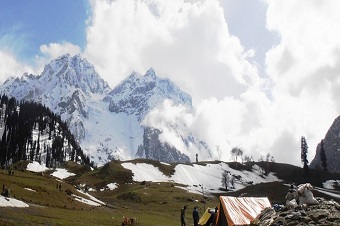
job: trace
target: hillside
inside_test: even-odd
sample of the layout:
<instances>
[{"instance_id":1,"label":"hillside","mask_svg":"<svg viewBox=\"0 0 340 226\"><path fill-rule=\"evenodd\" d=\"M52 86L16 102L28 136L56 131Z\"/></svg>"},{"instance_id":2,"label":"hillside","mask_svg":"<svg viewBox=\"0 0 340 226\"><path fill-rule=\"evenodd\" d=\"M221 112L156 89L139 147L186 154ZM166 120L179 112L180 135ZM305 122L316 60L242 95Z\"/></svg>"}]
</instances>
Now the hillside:
<instances>
[{"instance_id":1,"label":"hillside","mask_svg":"<svg viewBox=\"0 0 340 226\"><path fill-rule=\"evenodd\" d=\"M73 161L90 165L89 157L85 155L65 122L61 120L60 116L56 115L48 108L38 103L28 102L23 101L19 102L14 98L10 98L5 95L1 95L0 108L0 165L5 168L10 167L21 160L28 160L40 162L48 167L56 167L61 163L67 161Z\"/></svg>"},{"instance_id":2,"label":"hillside","mask_svg":"<svg viewBox=\"0 0 340 226\"><path fill-rule=\"evenodd\" d=\"M27 225L44 225L48 222L55 225L121 225L122 216L137 218L142 225L178 225L179 211L183 205L188 205L188 224L192 223L190 215L193 206L199 206L199 211L201 215L205 208L218 206L218 195L245 196L261 196L268 197L272 204L283 204L285 195L288 189L287 183L301 184L308 180L299 174L303 175L303 169L285 164L273 163L274 174L268 173L269 177L264 175L266 170L255 166L265 163L256 163L252 171L240 164L219 162L201 162L193 164L166 164L149 160L134 160L132 161L113 161L92 171L89 167L71 162L66 162L62 167L68 171L68 177L61 179L54 177L53 170L36 173L28 171L22 171L18 169L27 167L28 162L22 162L16 165L14 175L8 175L8 171L0 170L2 183L11 189L11 197L26 202L30 207L20 208L20 215L15 207L1 207L2 217L0 223L8 225L21 225L22 221ZM221 185L222 174L225 168L240 179L235 179L234 188L228 187L228 191ZM336 193L340 186L331 189L317 188L313 192L315 196L338 200ZM324 175L317 171L311 171L310 180L315 172L319 174L313 182L321 185L329 179L339 182L340 176L336 174ZM62 183L61 191L55 187L58 183ZM327 190L328 195L320 192ZM83 197L83 202L79 201L79 197ZM61 168L55 171L62 173ZM89 200L97 200L92 204ZM290 176L294 171L295 177ZM254 183L249 183L251 178ZM203 183L203 189L199 186Z\"/></svg>"}]
</instances>

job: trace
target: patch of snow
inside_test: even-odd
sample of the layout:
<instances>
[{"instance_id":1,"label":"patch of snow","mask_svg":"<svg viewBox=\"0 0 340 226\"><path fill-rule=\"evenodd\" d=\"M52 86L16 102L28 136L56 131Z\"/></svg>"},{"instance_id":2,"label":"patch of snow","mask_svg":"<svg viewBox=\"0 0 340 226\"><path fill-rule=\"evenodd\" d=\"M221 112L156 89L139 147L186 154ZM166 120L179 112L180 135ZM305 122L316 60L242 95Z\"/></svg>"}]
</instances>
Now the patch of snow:
<instances>
[{"instance_id":1,"label":"patch of snow","mask_svg":"<svg viewBox=\"0 0 340 226\"><path fill-rule=\"evenodd\" d=\"M111 190L113 190L117 188L118 186L118 184L116 183L109 183L111 184L107 184L104 188L100 189L100 191L104 191L108 189Z\"/></svg>"},{"instance_id":2,"label":"patch of snow","mask_svg":"<svg viewBox=\"0 0 340 226\"><path fill-rule=\"evenodd\" d=\"M133 172L134 175L133 178L134 181L149 181L158 182L169 181L170 179L169 177L160 172L158 168L146 163L139 163L135 164L131 163L123 163L121 164L124 168L129 169Z\"/></svg>"},{"instance_id":3,"label":"patch of snow","mask_svg":"<svg viewBox=\"0 0 340 226\"><path fill-rule=\"evenodd\" d=\"M29 191L36 192L35 190L28 188L24 188L24 189Z\"/></svg>"},{"instance_id":4,"label":"patch of snow","mask_svg":"<svg viewBox=\"0 0 340 226\"><path fill-rule=\"evenodd\" d=\"M28 171L37 172L43 172L49 169L50 168L45 167L47 166L42 165L35 161L32 162L34 163L30 163L27 165L27 169Z\"/></svg>"},{"instance_id":5,"label":"patch of snow","mask_svg":"<svg viewBox=\"0 0 340 226\"><path fill-rule=\"evenodd\" d=\"M101 201L89 194L80 190L77 191L89 197L90 200L100 205L107 205L105 203Z\"/></svg>"},{"instance_id":6,"label":"patch of snow","mask_svg":"<svg viewBox=\"0 0 340 226\"><path fill-rule=\"evenodd\" d=\"M29 207L29 205L19 200L13 198L9 198L2 196L0 196L0 207Z\"/></svg>"},{"instance_id":7,"label":"patch of snow","mask_svg":"<svg viewBox=\"0 0 340 226\"><path fill-rule=\"evenodd\" d=\"M323 187L327 189L334 189L334 185L337 184L339 185L340 183L340 181L336 180L329 180L323 183Z\"/></svg>"},{"instance_id":8,"label":"patch of snow","mask_svg":"<svg viewBox=\"0 0 340 226\"><path fill-rule=\"evenodd\" d=\"M117 188L118 186L118 184L116 183L112 183L105 185L111 190L113 190Z\"/></svg>"},{"instance_id":9,"label":"patch of snow","mask_svg":"<svg viewBox=\"0 0 340 226\"><path fill-rule=\"evenodd\" d=\"M56 171L51 174L53 176L57 178L62 179L72 176L76 175L76 174L68 172L66 169L60 168L56 168Z\"/></svg>"},{"instance_id":10,"label":"patch of snow","mask_svg":"<svg viewBox=\"0 0 340 226\"><path fill-rule=\"evenodd\" d=\"M87 199L84 198L76 195L72 194L72 198L73 196L77 202L78 201L92 206L101 206L100 204L91 200Z\"/></svg>"},{"instance_id":11,"label":"patch of snow","mask_svg":"<svg viewBox=\"0 0 340 226\"><path fill-rule=\"evenodd\" d=\"M227 171L235 178L234 189L232 190L238 190L246 187L249 183L256 184L276 181L280 181L275 175L271 174L264 176L261 169L257 166L255 167L253 171L240 171L230 168L228 164L223 162L218 164L214 163L209 163L205 165L195 164L190 165L182 164L178 164L175 168L175 174L169 177L160 172L158 168L146 163L139 163L135 164L131 163L122 163L123 167L132 171L133 175L133 180L140 182L144 181L163 182L173 182L185 185L184 189L188 190L190 192L202 194L203 193L209 193L218 192L222 185L222 172ZM237 176L241 179L236 179Z\"/></svg>"}]
</instances>

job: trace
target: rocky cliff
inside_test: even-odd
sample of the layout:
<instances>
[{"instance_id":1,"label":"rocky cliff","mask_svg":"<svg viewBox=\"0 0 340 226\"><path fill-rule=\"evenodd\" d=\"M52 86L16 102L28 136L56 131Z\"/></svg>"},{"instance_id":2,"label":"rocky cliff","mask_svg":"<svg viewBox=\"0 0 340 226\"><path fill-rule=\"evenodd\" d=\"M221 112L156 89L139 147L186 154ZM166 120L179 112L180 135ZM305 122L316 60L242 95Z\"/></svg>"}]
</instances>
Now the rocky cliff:
<instances>
[{"instance_id":1,"label":"rocky cliff","mask_svg":"<svg viewBox=\"0 0 340 226\"><path fill-rule=\"evenodd\" d=\"M323 142L325 153L327 159L326 164L327 162L327 170L330 172L335 172L340 173L340 116L336 118L326 134L323 140ZM322 169L321 162L320 152L321 148L321 140L319 144L318 144L315 156L310 165L311 168Z\"/></svg>"}]
</instances>

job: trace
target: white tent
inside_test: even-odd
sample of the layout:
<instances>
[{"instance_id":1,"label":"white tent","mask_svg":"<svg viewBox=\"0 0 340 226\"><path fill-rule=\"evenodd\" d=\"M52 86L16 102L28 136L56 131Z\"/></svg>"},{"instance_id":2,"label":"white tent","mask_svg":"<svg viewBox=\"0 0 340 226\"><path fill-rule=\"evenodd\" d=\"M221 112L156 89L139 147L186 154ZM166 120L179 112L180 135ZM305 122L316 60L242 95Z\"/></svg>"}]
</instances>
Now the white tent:
<instances>
[{"instance_id":1,"label":"white tent","mask_svg":"<svg viewBox=\"0 0 340 226\"><path fill-rule=\"evenodd\" d=\"M269 200L265 197L238 197L224 196L220 196L220 205L218 213L217 221L216 225L220 226L224 226L228 225L230 226L245 225L249 225L251 221L255 219L261 212L264 208L271 207Z\"/></svg>"}]
</instances>

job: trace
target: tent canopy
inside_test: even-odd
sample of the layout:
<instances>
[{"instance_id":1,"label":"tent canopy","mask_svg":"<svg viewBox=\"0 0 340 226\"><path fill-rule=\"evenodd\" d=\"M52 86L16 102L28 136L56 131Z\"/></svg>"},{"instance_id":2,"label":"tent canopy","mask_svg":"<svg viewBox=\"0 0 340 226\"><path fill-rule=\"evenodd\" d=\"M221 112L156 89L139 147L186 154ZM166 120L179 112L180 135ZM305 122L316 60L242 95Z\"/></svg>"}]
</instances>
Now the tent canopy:
<instances>
[{"instance_id":1,"label":"tent canopy","mask_svg":"<svg viewBox=\"0 0 340 226\"><path fill-rule=\"evenodd\" d=\"M249 225L251 221L255 219L261 212L264 208L271 207L269 200L265 197L238 197L224 196L220 196L220 207L218 213L218 221L217 225L223 225L223 226L227 225L231 226L236 225Z\"/></svg>"}]
</instances>

